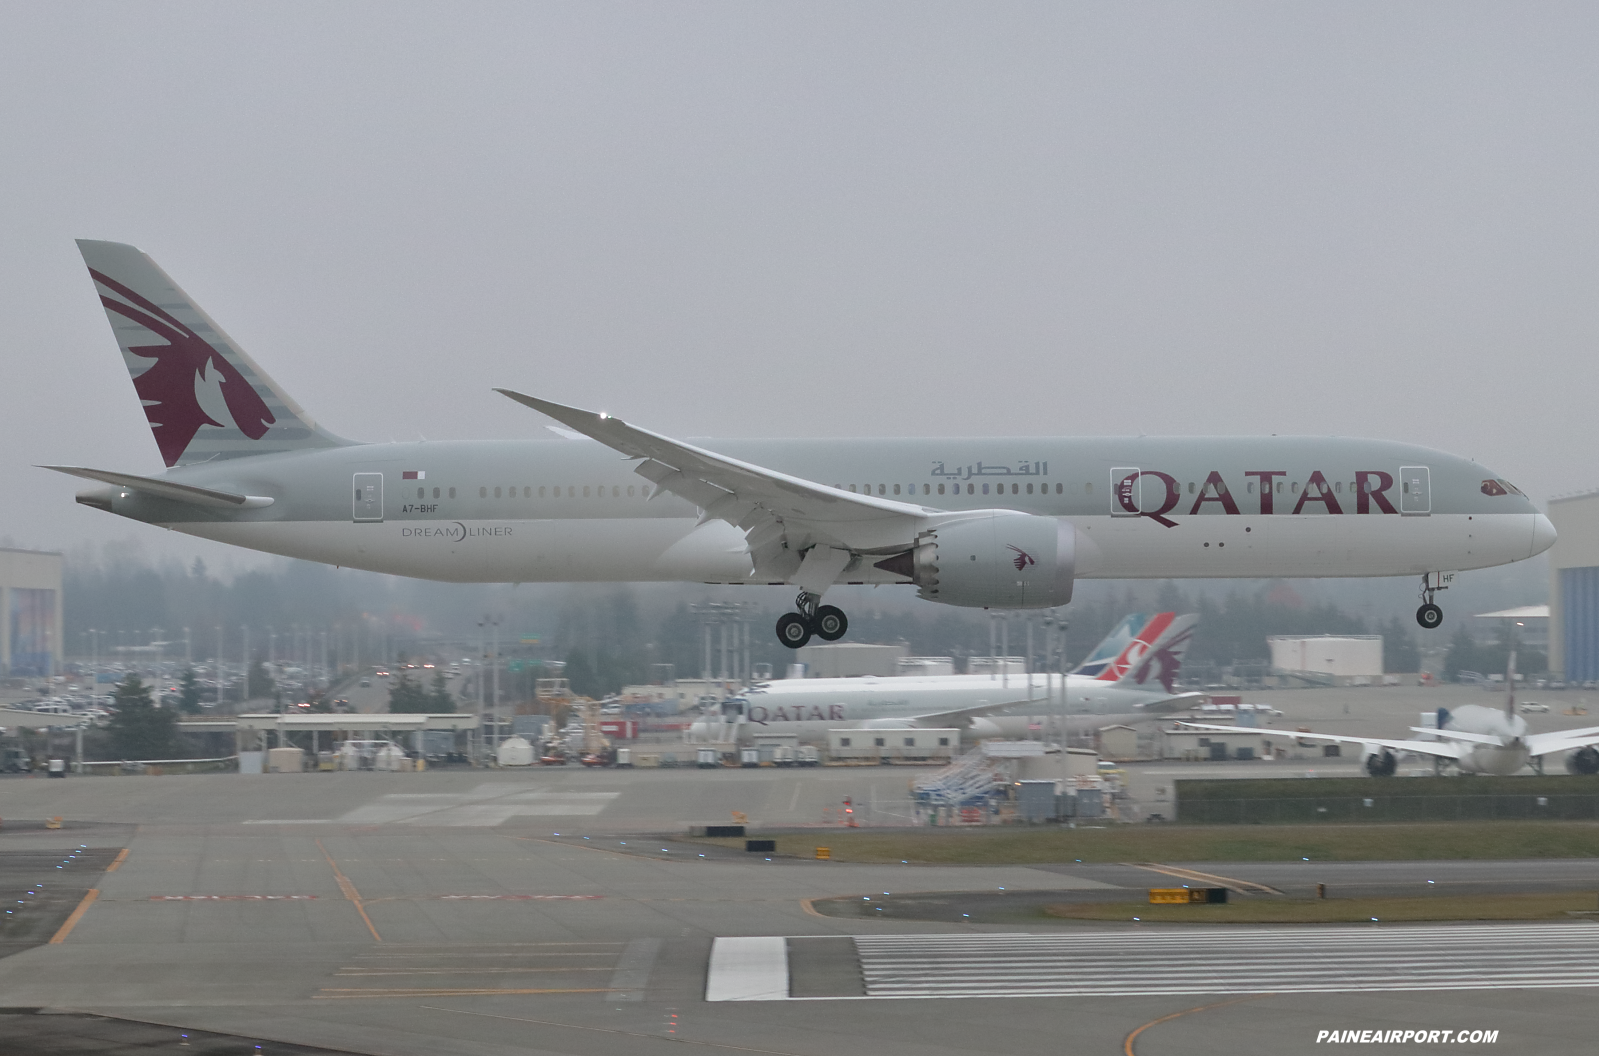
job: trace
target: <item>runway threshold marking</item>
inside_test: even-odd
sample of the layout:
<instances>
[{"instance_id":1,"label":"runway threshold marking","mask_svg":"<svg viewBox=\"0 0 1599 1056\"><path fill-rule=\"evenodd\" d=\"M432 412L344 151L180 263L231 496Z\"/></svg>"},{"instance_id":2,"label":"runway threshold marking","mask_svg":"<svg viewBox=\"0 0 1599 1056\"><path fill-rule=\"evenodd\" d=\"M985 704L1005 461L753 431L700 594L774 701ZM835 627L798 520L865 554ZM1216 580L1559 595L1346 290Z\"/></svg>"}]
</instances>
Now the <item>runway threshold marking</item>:
<instances>
[{"instance_id":1,"label":"runway threshold marking","mask_svg":"<svg viewBox=\"0 0 1599 1056\"><path fill-rule=\"evenodd\" d=\"M383 942L382 938L367 913L359 892L354 885L343 873L331 855L327 852L320 839L314 840L333 872L343 894L354 905L376 942Z\"/></svg>"},{"instance_id":2,"label":"runway threshold marking","mask_svg":"<svg viewBox=\"0 0 1599 1056\"><path fill-rule=\"evenodd\" d=\"M588 1025L546 1020L527 1017L518 1017L468 1010L425 1005L419 1007L430 1010L545 1026L552 1026L576 1030L598 1032L659 1041L672 1041L701 1047L762 1054L766 1056L801 1056L790 1051L759 1048L700 1040L692 1040L676 1037Z\"/></svg>"},{"instance_id":3,"label":"runway threshold marking","mask_svg":"<svg viewBox=\"0 0 1599 1056\"><path fill-rule=\"evenodd\" d=\"M1241 894L1262 894L1283 895L1282 891L1268 885L1156 863L1123 863L1132 867L1152 871L1173 877L1226 887Z\"/></svg>"},{"instance_id":4,"label":"runway threshold marking","mask_svg":"<svg viewBox=\"0 0 1599 1056\"><path fill-rule=\"evenodd\" d=\"M1253 994L1186 1009L1157 1018L1140 1026L1128 1034L1124 1041L1124 1056L1137 1056L1133 1044L1140 1034L1155 1026L1191 1014L1236 1004L1266 996L1265 994Z\"/></svg>"},{"instance_id":5,"label":"runway threshold marking","mask_svg":"<svg viewBox=\"0 0 1599 1056\"><path fill-rule=\"evenodd\" d=\"M49 941L49 944L59 944L63 943L92 904L97 900L99 893L98 889L91 888L85 894L71 914Z\"/></svg>"},{"instance_id":6,"label":"runway threshold marking","mask_svg":"<svg viewBox=\"0 0 1599 1056\"><path fill-rule=\"evenodd\" d=\"M114 860L105 871L107 873L115 872L123 863L129 854L130 848L123 848Z\"/></svg>"}]
</instances>

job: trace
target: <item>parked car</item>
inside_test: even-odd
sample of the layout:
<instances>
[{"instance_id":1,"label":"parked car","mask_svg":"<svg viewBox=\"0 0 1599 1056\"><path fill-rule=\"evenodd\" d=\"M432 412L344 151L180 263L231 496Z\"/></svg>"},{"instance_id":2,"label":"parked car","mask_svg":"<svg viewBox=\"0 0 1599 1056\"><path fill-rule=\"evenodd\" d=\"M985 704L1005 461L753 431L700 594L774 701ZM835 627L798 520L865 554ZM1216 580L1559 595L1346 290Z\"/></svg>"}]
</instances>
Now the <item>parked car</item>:
<instances>
[{"instance_id":1,"label":"parked car","mask_svg":"<svg viewBox=\"0 0 1599 1056\"><path fill-rule=\"evenodd\" d=\"M1548 713L1550 709L1548 705L1543 703L1532 701L1523 701L1519 706L1520 711L1524 713Z\"/></svg>"}]
</instances>

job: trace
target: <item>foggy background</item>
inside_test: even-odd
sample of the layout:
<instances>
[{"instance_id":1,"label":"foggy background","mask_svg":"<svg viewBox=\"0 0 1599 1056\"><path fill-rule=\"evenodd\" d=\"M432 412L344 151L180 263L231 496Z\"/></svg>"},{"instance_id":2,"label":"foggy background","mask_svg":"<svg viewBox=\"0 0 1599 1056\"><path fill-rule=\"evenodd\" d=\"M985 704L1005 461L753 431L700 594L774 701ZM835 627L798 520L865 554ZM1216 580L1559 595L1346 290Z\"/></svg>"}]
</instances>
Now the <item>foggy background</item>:
<instances>
[{"instance_id":1,"label":"foggy background","mask_svg":"<svg viewBox=\"0 0 1599 1056\"><path fill-rule=\"evenodd\" d=\"M128 240L152 254L323 426L356 440L537 436L544 420L488 390L496 384L615 413L672 436L812 436L1304 433L1362 435L1419 443L1475 458L1543 501L1595 486L1595 188L1599 9L1583 4L558 3L390 3L0 3L0 279L5 291L0 537L8 544L147 563L204 561L223 578L284 562L116 520L71 501L81 482L31 467L44 462L156 473L161 462L72 238ZM1468 574L1443 601L1451 623L1485 607L1544 599L1543 562ZM1377 624L1416 606L1410 579L1298 585ZM495 588L461 588L464 608L490 604ZM1082 585L1090 601L1129 584ZM1185 582L1192 593L1255 587Z\"/></svg>"}]
</instances>

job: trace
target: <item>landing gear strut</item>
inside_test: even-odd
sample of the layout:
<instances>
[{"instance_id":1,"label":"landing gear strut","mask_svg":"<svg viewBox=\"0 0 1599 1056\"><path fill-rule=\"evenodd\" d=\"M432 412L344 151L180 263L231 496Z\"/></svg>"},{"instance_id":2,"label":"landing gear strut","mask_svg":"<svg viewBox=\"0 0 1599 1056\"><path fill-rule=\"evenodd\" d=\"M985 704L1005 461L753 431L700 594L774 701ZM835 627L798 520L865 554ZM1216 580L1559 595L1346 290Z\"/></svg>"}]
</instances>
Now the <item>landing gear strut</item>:
<instances>
[{"instance_id":1,"label":"landing gear strut","mask_svg":"<svg viewBox=\"0 0 1599 1056\"><path fill-rule=\"evenodd\" d=\"M1448 581L1453 578L1453 573L1430 573L1422 576L1421 596L1425 602L1416 610L1416 620L1421 627L1428 630L1438 629L1443 619L1443 611L1433 600L1436 593L1440 590L1448 589Z\"/></svg>"},{"instance_id":2,"label":"landing gear strut","mask_svg":"<svg viewBox=\"0 0 1599 1056\"><path fill-rule=\"evenodd\" d=\"M802 590L796 599L796 612L787 613L777 621L776 630L778 640L788 648L797 649L807 644L813 635L827 641L835 641L843 637L848 628L848 619L843 611L832 605L819 605L820 596Z\"/></svg>"}]
</instances>

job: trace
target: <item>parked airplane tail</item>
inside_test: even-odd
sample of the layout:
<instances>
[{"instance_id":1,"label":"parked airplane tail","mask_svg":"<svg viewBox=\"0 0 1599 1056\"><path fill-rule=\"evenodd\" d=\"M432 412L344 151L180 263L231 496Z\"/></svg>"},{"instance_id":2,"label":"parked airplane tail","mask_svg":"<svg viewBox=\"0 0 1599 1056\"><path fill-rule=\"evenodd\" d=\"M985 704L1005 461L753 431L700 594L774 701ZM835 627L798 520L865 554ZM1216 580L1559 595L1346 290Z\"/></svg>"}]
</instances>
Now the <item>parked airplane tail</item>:
<instances>
[{"instance_id":1,"label":"parked airplane tail","mask_svg":"<svg viewBox=\"0 0 1599 1056\"><path fill-rule=\"evenodd\" d=\"M1099 676L1122 652L1134 638L1150 621L1149 615L1138 613L1127 614L1080 664L1069 673L1091 678Z\"/></svg>"},{"instance_id":2,"label":"parked airplane tail","mask_svg":"<svg viewBox=\"0 0 1599 1056\"><path fill-rule=\"evenodd\" d=\"M1099 680L1125 685L1145 685L1153 679L1171 693L1199 619L1197 614L1176 615L1171 612L1156 615L1123 650L1112 664L1099 676Z\"/></svg>"},{"instance_id":3,"label":"parked airplane tail","mask_svg":"<svg viewBox=\"0 0 1599 1056\"><path fill-rule=\"evenodd\" d=\"M151 258L133 246L114 242L78 240L79 249L92 277L167 467L234 457L336 446L351 443L324 431L213 322Z\"/></svg>"}]
</instances>

